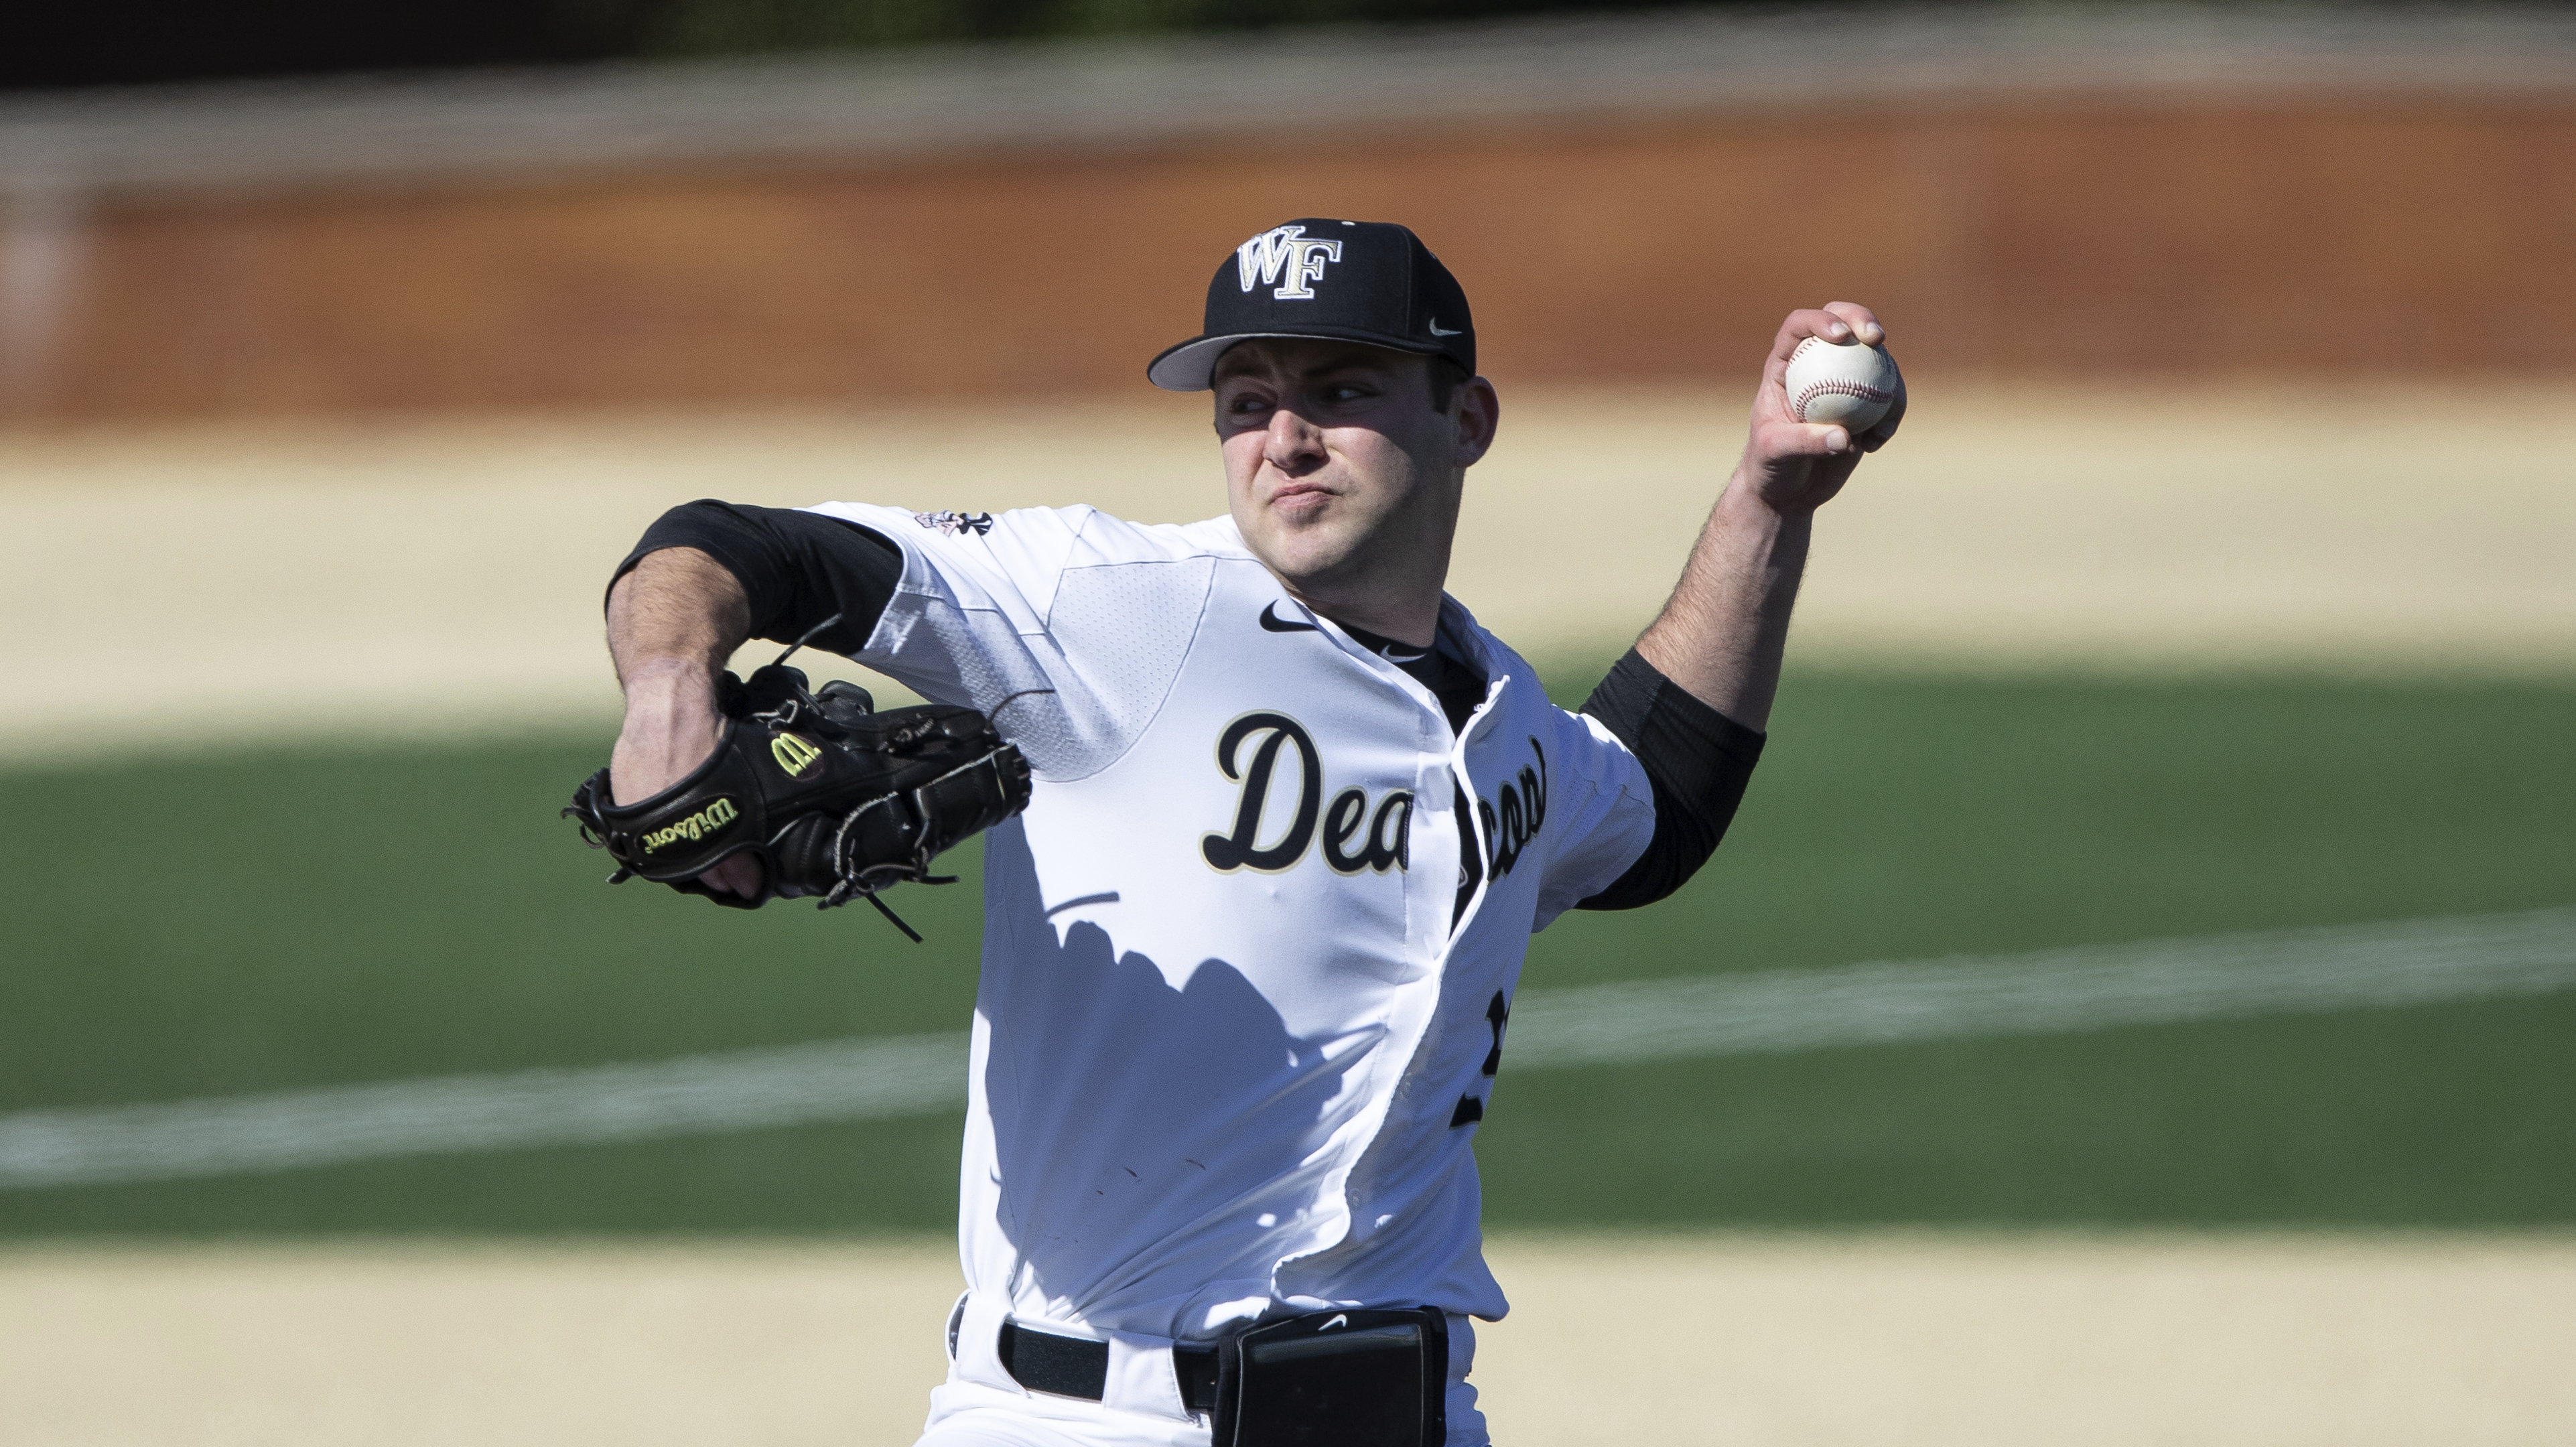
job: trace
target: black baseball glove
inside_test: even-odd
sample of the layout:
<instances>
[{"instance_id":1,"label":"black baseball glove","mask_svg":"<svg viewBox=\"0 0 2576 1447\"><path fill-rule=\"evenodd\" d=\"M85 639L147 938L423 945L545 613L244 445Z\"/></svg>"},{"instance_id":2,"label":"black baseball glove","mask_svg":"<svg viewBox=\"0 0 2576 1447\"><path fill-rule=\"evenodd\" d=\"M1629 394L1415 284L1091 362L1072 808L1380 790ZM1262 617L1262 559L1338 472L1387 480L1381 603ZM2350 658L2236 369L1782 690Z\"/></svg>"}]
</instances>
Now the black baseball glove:
<instances>
[{"instance_id":1,"label":"black baseball glove","mask_svg":"<svg viewBox=\"0 0 2576 1447\"><path fill-rule=\"evenodd\" d=\"M780 663L758 669L747 683L724 673L719 704L729 723L716 752L688 777L650 798L624 805L612 803L609 770L602 769L582 784L563 813L579 820L586 843L609 851L621 866L610 883L638 876L733 907L757 908L772 897L818 897L824 909L864 896L912 939L921 939L876 896L896 882L952 883L928 872L933 856L1024 809L1032 792L1028 761L979 713L966 707L927 705L877 713L866 691L840 680L810 692L804 672ZM755 854L762 864L763 892L754 899L708 889L696 876L743 851Z\"/></svg>"}]
</instances>

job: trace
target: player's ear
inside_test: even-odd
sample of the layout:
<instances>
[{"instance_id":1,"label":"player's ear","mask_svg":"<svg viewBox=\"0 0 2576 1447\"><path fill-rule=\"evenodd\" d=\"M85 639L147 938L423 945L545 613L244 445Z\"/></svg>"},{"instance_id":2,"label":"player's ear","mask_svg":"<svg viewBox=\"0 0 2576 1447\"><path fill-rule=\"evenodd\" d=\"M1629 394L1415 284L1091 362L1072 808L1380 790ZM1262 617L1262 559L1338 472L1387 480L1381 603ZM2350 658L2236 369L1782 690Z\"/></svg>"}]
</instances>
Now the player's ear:
<instances>
[{"instance_id":1,"label":"player's ear","mask_svg":"<svg viewBox=\"0 0 2576 1447\"><path fill-rule=\"evenodd\" d=\"M1477 376L1458 384L1453 402L1453 413L1458 430L1458 462L1461 467L1472 466L1484 456L1493 443L1499 425L1499 399L1494 387L1485 377Z\"/></svg>"}]
</instances>

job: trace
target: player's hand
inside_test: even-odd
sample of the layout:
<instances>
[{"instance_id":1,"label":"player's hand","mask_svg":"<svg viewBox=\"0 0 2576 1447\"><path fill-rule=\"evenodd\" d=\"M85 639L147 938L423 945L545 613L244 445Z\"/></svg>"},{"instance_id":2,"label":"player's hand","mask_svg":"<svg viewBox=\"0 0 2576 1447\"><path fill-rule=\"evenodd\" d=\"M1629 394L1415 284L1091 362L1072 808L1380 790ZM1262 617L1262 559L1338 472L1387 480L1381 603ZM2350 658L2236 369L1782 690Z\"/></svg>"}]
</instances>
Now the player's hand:
<instances>
[{"instance_id":1,"label":"player's hand","mask_svg":"<svg viewBox=\"0 0 2576 1447\"><path fill-rule=\"evenodd\" d=\"M1899 394L1885 417L1857 437L1840 425L1801 423L1792 414L1784 382L1791 356L1804 339L1818 337L1837 344L1852 341L1884 347L1886 331L1868 307L1838 301L1821 308L1792 312L1779 329L1753 404L1748 442L1733 482L1779 513L1808 512L1830 500L1849 479L1863 455L1887 443L1903 420L1907 403L1900 377Z\"/></svg>"},{"instance_id":2,"label":"player's hand","mask_svg":"<svg viewBox=\"0 0 2576 1447\"><path fill-rule=\"evenodd\" d=\"M628 680L625 722L612 753L610 768L611 791L616 802L631 803L647 799L688 777L713 754L725 735L726 721L716 705L715 685L704 669L673 660L658 660L641 668ZM756 899L762 888L762 871L757 857L738 853L699 875L699 881L711 889Z\"/></svg>"}]
</instances>

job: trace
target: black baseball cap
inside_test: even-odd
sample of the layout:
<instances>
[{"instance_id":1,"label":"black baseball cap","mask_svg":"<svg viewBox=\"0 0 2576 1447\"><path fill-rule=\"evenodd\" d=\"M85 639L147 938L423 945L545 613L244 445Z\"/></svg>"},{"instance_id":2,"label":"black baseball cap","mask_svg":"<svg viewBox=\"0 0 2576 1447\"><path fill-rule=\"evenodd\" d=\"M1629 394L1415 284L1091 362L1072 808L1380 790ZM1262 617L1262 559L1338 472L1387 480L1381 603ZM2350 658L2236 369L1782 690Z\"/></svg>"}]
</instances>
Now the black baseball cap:
<instances>
[{"instance_id":1,"label":"black baseball cap","mask_svg":"<svg viewBox=\"0 0 2576 1447\"><path fill-rule=\"evenodd\" d=\"M1156 387L1178 391L1208 390L1215 363L1228 347L1254 337L1307 337L1346 340L1403 351L1447 356L1474 375L1476 339L1464 291L1446 267L1406 226L1304 217L1271 228L1243 243L1220 267L1208 287L1203 334L1164 350L1149 363L1148 378Z\"/></svg>"}]
</instances>

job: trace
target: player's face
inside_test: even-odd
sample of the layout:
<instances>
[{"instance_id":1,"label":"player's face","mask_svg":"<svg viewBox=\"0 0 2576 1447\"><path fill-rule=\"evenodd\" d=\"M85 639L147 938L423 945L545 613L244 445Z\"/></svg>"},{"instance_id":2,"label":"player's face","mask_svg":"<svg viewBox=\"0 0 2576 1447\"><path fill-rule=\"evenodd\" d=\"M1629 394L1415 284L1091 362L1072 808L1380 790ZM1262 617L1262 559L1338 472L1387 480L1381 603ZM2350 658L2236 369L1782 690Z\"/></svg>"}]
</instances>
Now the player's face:
<instances>
[{"instance_id":1,"label":"player's face","mask_svg":"<svg viewBox=\"0 0 2576 1447\"><path fill-rule=\"evenodd\" d=\"M1216 428L1223 448L1231 512L1251 551L1312 602L1356 601L1356 593L1428 586L1435 598L1446 569L1466 468L1480 457L1493 434L1493 393L1481 379L1457 387L1446 411L1432 410L1429 358L1365 345L1313 339L1265 338L1240 343L1225 354L1215 373Z\"/></svg>"}]
</instances>

